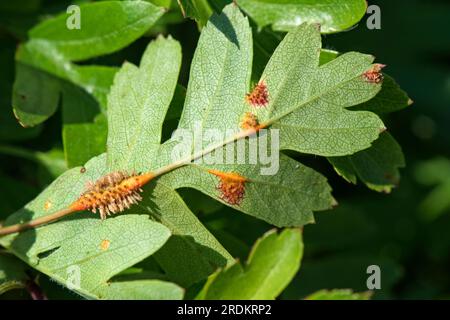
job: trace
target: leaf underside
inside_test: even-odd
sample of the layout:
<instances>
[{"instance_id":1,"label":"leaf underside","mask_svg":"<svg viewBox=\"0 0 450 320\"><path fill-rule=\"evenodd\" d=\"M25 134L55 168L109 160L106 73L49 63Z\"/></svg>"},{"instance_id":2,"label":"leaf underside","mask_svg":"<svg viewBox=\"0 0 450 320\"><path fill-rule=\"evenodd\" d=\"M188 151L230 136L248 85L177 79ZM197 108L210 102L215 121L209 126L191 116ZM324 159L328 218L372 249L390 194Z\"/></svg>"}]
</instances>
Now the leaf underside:
<instances>
[{"instance_id":1,"label":"leaf underside","mask_svg":"<svg viewBox=\"0 0 450 320\"><path fill-rule=\"evenodd\" d=\"M313 221L313 211L330 209L335 202L325 176L281 153L278 171L273 175L261 175L261 170L268 164L208 164L204 161L190 163L154 180L144 188L143 201L123 214L103 221L84 211L61 221L22 233L1 238L0 243L30 265L64 284L67 279L67 267L78 266L81 272L81 286L73 289L84 296L97 298L120 297L120 290L132 290L132 285L126 282L108 282L116 274L152 255L163 271L164 278L177 284L157 280L142 281L134 294L148 298L158 297L157 292L164 286L164 297L180 298L183 294L178 285L185 287L204 279L217 269L234 263L230 255L190 210L175 190L184 187L194 188L229 206L278 226L301 226ZM239 124L245 112L253 112L261 123L280 131L280 148L322 156L346 156L370 147L385 126L378 116L370 111L355 111L346 109L361 104L375 97L381 88L381 84L367 81L363 74L373 68L373 57L353 52L342 55L327 64L319 65L321 46L320 30L314 25L304 24L288 33L273 54L261 77L267 86L269 101L267 106L255 108L245 102L245 96L250 90L253 51L252 34L248 21L235 5L228 5L220 15L213 15L202 31L192 63L185 101L178 128L192 131L198 124L202 132L215 128L226 134L240 132ZM116 74L107 101L108 133L107 152L86 162L83 170L77 167L65 172L35 199L8 219L6 225L36 218L66 207L79 197L88 181L94 181L107 173L118 170L141 172L157 169L171 164L173 151L181 143L174 137L162 143L162 127L176 87L181 61L181 49L179 43L171 38L160 37L148 45L138 66L126 62ZM228 203L219 190L220 178L207 171L212 170L238 174L246 179L244 196L240 203ZM261 135L244 139L246 145L265 138ZM298 233L289 231L279 237L299 237ZM84 55L74 53L73 59L85 58L94 53L89 52ZM203 141L201 150L207 150L211 143ZM227 147L219 144L214 153Z\"/></svg>"}]
</instances>

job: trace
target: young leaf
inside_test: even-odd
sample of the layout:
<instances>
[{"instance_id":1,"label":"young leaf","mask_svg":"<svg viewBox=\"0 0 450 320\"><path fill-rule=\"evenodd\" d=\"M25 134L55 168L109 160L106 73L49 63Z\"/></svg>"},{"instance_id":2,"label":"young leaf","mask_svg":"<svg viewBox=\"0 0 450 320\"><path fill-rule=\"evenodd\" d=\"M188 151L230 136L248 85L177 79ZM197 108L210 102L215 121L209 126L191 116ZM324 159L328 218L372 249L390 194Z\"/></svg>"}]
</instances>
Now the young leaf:
<instances>
[{"instance_id":1,"label":"young leaf","mask_svg":"<svg viewBox=\"0 0 450 320\"><path fill-rule=\"evenodd\" d=\"M207 299L224 300L229 299L240 300L275 299L288 284L300 268L300 264L303 253L303 247L301 231L298 229L285 229L278 234L275 230L269 232L256 242L249 256L248 260L244 265L238 262L212 275L196 299Z\"/></svg>"},{"instance_id":2,"label":"young leaf","mask_svg":"<svg viewBox=\"0 0 450 320\"><path fill-rule=\"evenodd\" d=\"M367 4L365 0L349 0L345 1L339 0L239 0L238 4L247 14L255 20L260 28L271 24L273 29L279 31L289 31L305 22L314 23L318 23L322 26L321 30L325 33L330 33L342 31L349 28L357 23L362 19L366 12Z\"/></svg>"}]
</instances>

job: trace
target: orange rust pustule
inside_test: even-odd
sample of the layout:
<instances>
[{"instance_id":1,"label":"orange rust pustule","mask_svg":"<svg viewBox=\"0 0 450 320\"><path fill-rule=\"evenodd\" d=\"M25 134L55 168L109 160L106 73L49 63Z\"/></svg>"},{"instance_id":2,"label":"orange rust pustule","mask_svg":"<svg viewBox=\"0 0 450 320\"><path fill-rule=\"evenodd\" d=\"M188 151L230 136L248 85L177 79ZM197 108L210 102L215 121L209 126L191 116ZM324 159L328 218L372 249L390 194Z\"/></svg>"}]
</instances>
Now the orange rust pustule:
<instances>
[{"instance_id":1,"label":"orange rust pustule","mask_svg":"<svg viewBox=\"0 0 450 320\"><path fill-rule=\"evenodd\" d=\"M264 81L260 81L254 88L251 92L246 94L245 99L247 103L254 107L264 107L268 105L269 101L269 95L266 83Z\"/></svg>"},{"instance_id":2,"label":"orange rust pustule","mask_svg":"<svg viewBox=\"0 0 450 320\"><path fill-rule=\"evenodd\" d=\"M256 115L251 112L246 112L242 118L241 122L240 123L240 128L246 130L252 129L259 130L259 123L257 118Z\"/></svg>"},{"instance_id":3,"label":"orange rust pustule","mask_svg":"<svg viewBox=\"0 0 450 320\"><path fill-rule=\"evenodd\" d=\"M239 205L242 201L244 197L245 191L245 183L249 181L244 177L236 173L227 173L216 170L208 170L208 172L217 176L220 180L219 184L217 188L221 193L221 199L232 205Z\"/></svg>"},{"instance_id":4,"label":"orange rust pustule","mask_svg":"<svg viewBox=\"0 0 450 320\"><path fill-rule=\"evenodd\" d=\"M144 191L140 188L151 179L151 174L139 175L129 175L123 172L114 172L100 178L94 183L89 184L86 191L71 205L71 208L75 210L89 210L95 213L99 211L101 219L105 219L109 215L124 211L126 209L142 200L140 192Z\"/></svg>"},{"instance_id":5,"label":"orange rust pustule","mask_svg":"<svg viewBox=\"0 0 450 320\"><path fill-rule=\"evenodd\" d=\"M372 68L364 73L363 76L367 82L372 83L378 84L382 82L384 78L383 73L382 75L381 70L386 66L382 64L374 64Z\"/></svg>"}]
</instances>

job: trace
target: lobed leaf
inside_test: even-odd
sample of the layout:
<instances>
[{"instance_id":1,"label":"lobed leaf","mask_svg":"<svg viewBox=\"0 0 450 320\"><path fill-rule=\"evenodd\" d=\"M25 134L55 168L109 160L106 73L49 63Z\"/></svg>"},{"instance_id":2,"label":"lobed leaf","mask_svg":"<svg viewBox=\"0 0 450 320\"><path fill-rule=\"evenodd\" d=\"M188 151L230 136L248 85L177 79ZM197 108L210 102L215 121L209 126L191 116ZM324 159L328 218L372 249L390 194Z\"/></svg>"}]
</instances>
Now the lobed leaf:
<instances>
[{"instance_id":1,"label":"lobed leaf","mask_svg":"<svg viewBox=\"0 0 450 320\"><path fill-rule=\"evenodd\" d=\"M65 115L63 121L64 150L69 167L81 165L92 157L105 151L106 129L104 122L96 120L106 110L106 97L117 69L113 67L97 66L92 65L82 66L75 65L73 61L83 60L115 51L124 47L139 37L150 28L163 13L162 9L144 1L105 1L98 3L84 4L80 6L81 29L69 29L66 25L66 20L70 18L68 14L63 14L43 22L29 31L30 40L20 46L16 55L16 78L13 90L13 110L20 123L24 126L34 126L46 120L55 113L61 99ZM77 132L81 141L90 139L90 148L81 149L78 142L70 139ZM82 110L70 103L74 98L90 102L81 106ZM85 118L73 117L74 114L84 114ZM93 133L99 139L92 139ZM68 114L66 109L71 109Z\"/></svg>"},{"instance_id":2,"label":"lobed leaf","mask_svg":"<svg viewBox=\"0 0 450 320\"><path fill-rule=\"evenodd\" d=\"M169 37L165 39L160 37L149 45L142 58L139 68L127 62L116 77L108 99L109 104L108 117L109 134L108 139L108 165L110 170L147 171L164 158L160 151L161 145L162 125L176 87L181 60L181 49L178 42ZM149 185L142 205L153 218L167 226L174 235L155 257L170 279L187 286L208 276L218 267L225 265L233 259L220 244L199 221L186 205L173 188L158 180ZM174 255L174 250L180 254Z\"/></svg>"},{"instance_id":3,"label":"lobed leaf","mask_svg":"<svg viewBox=\"0 0 450 320\"><path fill-rule=\"evenodd\" d=\"M80 285L71 288L85 297L98 298L106 297L108 290L108 279L152 254L164 244L171 234L169 230L161 224L150 220L148 216L140 215L140 207L135 207L130 210L128 215L119 216L103 221L89 213L82 213L65 220L21 233L0 238L0 244L36 269L48 275L64 285L72 284L73 279L77 279L76 272L79 272ZM34 200L6 220L5 225L26 221L48 214L48 210L54 211L66 207L77 198L83 192L88 181L94 181L105 174L106 156L101 156L90 160L82 171L79 167L67 171L57 179ZM86 218L86 214L92 215Z\"/></svg>"},{"instance_id":4,"label":"lobed leaf","mask_svg":"<svg viewBox=\"0 0 450 320\"><path fill-rule=\"evenodd\" d=\"M284 289L299 268L303 247L299 230L289 229L277 234L273 232L257 243L245 267L235 263L230 255L190 210L175 189L183 187L192 187L234 208L279 226L300 226L313 221L313 211L329 209L335 202L331 195L331 189L322 175L284 155L280 155L279 170L270 176L260 175L265 165L262 161L224 164L195 161L217 155L242 141L248 146L255 139L260 142L264 133L237 141L241 136L240 122L245 112L253 112L264 128L280 129L281 148L330 157L351 155L369 147L378 137L384 125L375 113L346 109L370 101L381 90L381 84L368 81L363 74L373 69L373 57L352 52L321 63L321 34L316 25L303 24L287 34L270 59L261 77L269 93L268 105L257 107L249 105L245 98L250 89L253 51L252 34L248 21L233 3L219 15L213 15L202 32L192 63L185 101L178 128L189 131L215 129L229 136L212 148L209 141L201 141L199 157L192 149L186 163L173 160L173 151L181 145L175 136L163 143L163 125L175 91L181 62L181 48L176 40L160 37L149 44L138 67L127 61L117 73L113 70L89 69L66 63L65 57L57 51L77 46L72 38L58 49L41 39L29 41L20 52L27 68L35 68L38 62L53 77L65 78L92 90L92 86L106 87L115 73L114 82L107 98L108 122L107 154L93 158L82 168L74 168L61 176L33 201L10 217L5 225L28 220L65 208L78 198L87 183L114 171L159 172L159 176L145 186L141 203L129 209L127 213L101 222L96 218L85 218L83 213L37 229L1 238L0 243L33 267L63 283L67 281L67 268L74 265L79 267L81 274L81 287L73 289L88 298L120 298L125 294L144 298L181 297L183 292L177 285L154 279L138 281L119 281L112 277L151 255L164 272L164 277L185 287L205 279L219 267L229 267L211 277L199 297L212 298L240 297L257 299L274 298ZM66 138L82 123L99 119L96 112L88 109L81 117L68 103L63 110ZM242 188L239 200L232 203L220 192L221 176L238 175ZM21 116L31 122L46 119L61 89L68 102L76 90L55 81L53 100L46 104L46 113L36 115L25 111ZM107 42L83 53L73 54L72 59L100 52L109 46ZM36 33L41 37L59 37L43 27ZM97 97L104 96L106 90L97 90ZM89 73L99 73L98 83ZM247 279L252 286L243 286L243 279ZM91 128L86 128L85 133L92 134ZM91 105L87 98L85 107Z\"/></svg>"},{"instance_id":5,"label":"lobed leaf","mask_svg":"<svg viewBox=\"0 0 450 320\"><path fill-rule=\"evenodd\" d=\"M349 156L341 157L329 157L328 159L338 173L348 181L356 185L357 177L370 188L376 191L381 191L389 193L393 187L397 186L400 178L399 169L405 166L405 160L400 146L389 133L383 133L378 140L375 141L371 148L359 152Z\"/></svg>"},{"instance_id":6,"label":"lobed leaf","mask_svg":"<svg viewBox=\"0 0 450 320\"><path fill-rule=\"evenodd\" d=\"M261 171L265 167L260 164L216 165L195 164L183 167L168 174L160 179L174 188L188 187L196 189L235 209L261 219L271 224L279 227L292 226L300 226L314 222L313 212L330 209L336 202L331 195L331 189L325 177L313 170L286 156L281 155L279 161L279 171L274 175L261 175ZM223 197L219 188L220 179L207 171L212 169L236 173L249 179L245 186L245 192L242 202L235 204L228 203Z\"/></svg>"},{"instance_id":7,"label":"lobed leaf","mask_svg":"<svg viewBox=\"0 0 450 320\"><path fill-rule=\"evenodd\" d=\"M310 25L302 25L287 35L277 48L268 63L261 77L261 81L266 81L269 97L269 103L267 107L258 109L256 113L262 123L274 123L273 128L280 128L281 149L289 149L301 152L327 156L351 154L363 149L368 148L384 128L382 121L373 113L361 111L349 111L345 108L367 101L374 97L381 88L381 84L371 83L365 80L362 74L373 67L372 62L374 57L353 52L342 55L336 59L319 67L321 39L317 27Z\"/></svg>"},{"instance_id":8,"label":"lobed leaf","mask_svg":"<svg viewBox=\"0 0 450 320\"><path fill-rule=\"evenodd\" d=\"M388 133L383 133L373 144L369 149L363 150L351 156L337 157L329 157L328 159L336 171L348 181L352 183L356 184L358 178L370 188L376 191L389 193L399 182L400 176L398 169L405 166L405 160L400 146L392 136ZM352 110L366 110L382 115L400 110L410 105L413 102L399 86L392 77L384 74L384 80L380 92L372 99L366 102L353 107ZM321 65L331 61L338 57L338 52L328 50L321 52L320 61Z\"/></svg>"},{"instance_id":9,"label":"lobed leaf","mask_svg":"<svg viewBox=\"0 0 450 320\"><path fill-rule=\"evenodd\" d=\"M285 229L278 234L273 230L268 232L260 239L255 244L246 263L242 264L238 262L218 272L211 276L196 299L208 299L225 300L229 299L240 300L250 300L275 299L288 284L298 271L303 253L303 247L301 231L298 229Z\"/></svg>"}]
</instances>

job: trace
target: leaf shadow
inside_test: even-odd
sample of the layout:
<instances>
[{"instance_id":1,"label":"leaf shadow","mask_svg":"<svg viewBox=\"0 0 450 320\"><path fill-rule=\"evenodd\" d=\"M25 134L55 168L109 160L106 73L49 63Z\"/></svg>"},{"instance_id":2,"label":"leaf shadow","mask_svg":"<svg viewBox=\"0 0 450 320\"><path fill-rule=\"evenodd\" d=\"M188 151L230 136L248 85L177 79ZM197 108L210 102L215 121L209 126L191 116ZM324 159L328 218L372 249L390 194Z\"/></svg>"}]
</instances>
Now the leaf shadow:
<instances>
[{"instance_id":1,"label":"leaf shadow","mask_svg":"<svg viewBox=\"0 0 450 320\"><path fill-rule=\"evenodd\" d=\"M152 193L157 183L152 183L145 187L143 195L144 200L140 206L141 209L146 211L145 213L150 215L152 219L168 227L171 231L172 235L164 245L153 255L156 261L163 270L168 279L184 287L186 287L205 279L219 268L224 267L227 263L227 259L215 250L198 242L191 234L184 234L170 219L173 217L167 217L167 213L163 213L158 205L152 199ZM194 233L198 230L190 230ZM181 221L184 218L180 216Z\"/></svg>"},{"instance_id":2,"label":"leaf shadow","mask_svg":"<svg viewBox=\"0 0 450 320\"><path fill-rule=\"evenodd\" d=\"M227 15L223 14L217 15L213 15L210 19L210 23L219 31L231 42L236 45L239 50L240 47L239 42L237 36L236 30L234 29L233 25Z\"/></svg>"},{"instance_id":3,"label":"leaf shadow","mask_svg":"<svg viewBox=\"0 0 450 320\"><path fill-rule=\"evenodd\" d=\"M43 259L49 256L60 248L60 245L54 246L50 246L40 251L36 251L31 255L28 254L37 240L37 229L56 223L63 220L65 222L73 220L86 219L92 219L92 217L86 210L70 216L62 218L61 220L40 226L36 229L34 228L22 231L11 236L14 237L8 245L7 249L25 256L23 258L27 259L30 264L37 264L41 258ZM5 226L28 222L34 219L34 212L25 208L24 208L19 211L8 218L4 224Z\"/></svg>"},{"instance_id":4,"label":"leaf shadow","mask_svg":"<svg viewBox=\"0 0 450 320\"><path fill-rule=\"evenodd\" d=\"M11 249L15 252L28 252L32 247L36 240L36 229L30 229L19 233L12 235L13 238L9 245ZM5 222L4 226L14 225L14 224L27 222L33 219L34 212L31 211L25 208L23 208L15 214L11 215Z\"/></svg>"}]
</instances>

